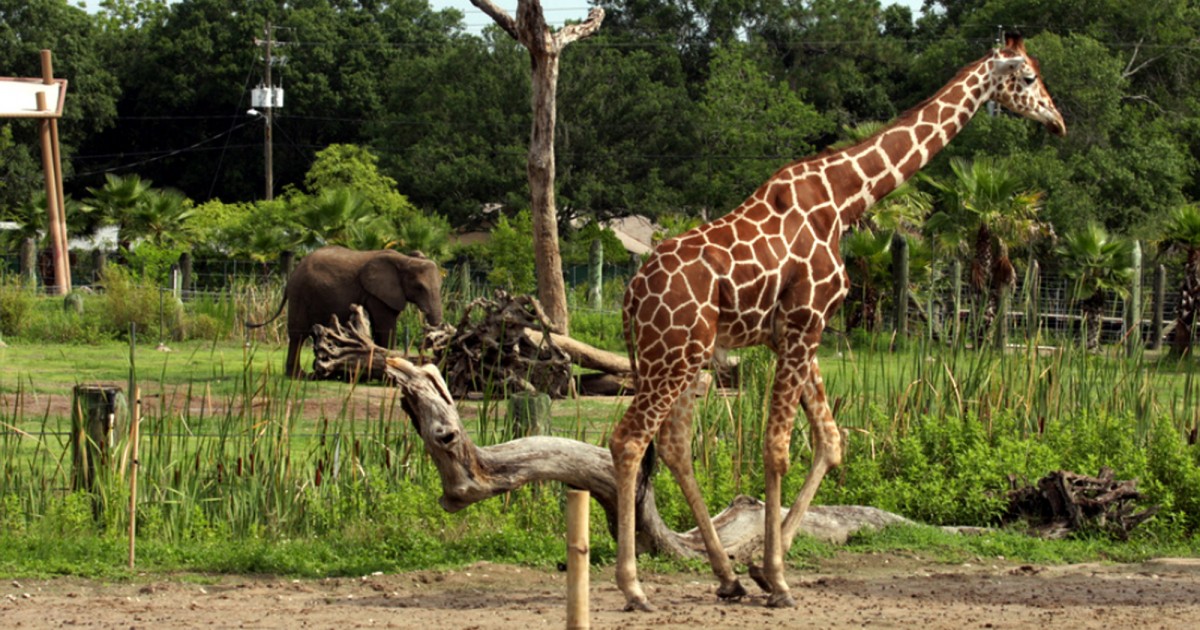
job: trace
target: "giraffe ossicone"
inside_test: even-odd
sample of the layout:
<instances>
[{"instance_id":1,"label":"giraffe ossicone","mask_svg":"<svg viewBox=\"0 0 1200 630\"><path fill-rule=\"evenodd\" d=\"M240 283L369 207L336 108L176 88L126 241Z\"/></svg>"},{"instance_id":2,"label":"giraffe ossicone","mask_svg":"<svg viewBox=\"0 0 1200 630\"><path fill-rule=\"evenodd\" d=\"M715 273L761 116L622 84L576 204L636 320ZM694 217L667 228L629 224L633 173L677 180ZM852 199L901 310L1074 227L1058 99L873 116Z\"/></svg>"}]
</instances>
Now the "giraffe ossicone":
<instances>
[{"instance_id":1,"label":"giraffe ossicone","mask_svg":"<svg viewBox=\"0 0 1200 630\"><path fill-rule=\"evenodd\" d=\"M643 457L656 451L676 479L694 515L723 598L738 598L745 594L716 533L694 476L691 452L691 409L698 377L716 350L766 344L778 356L764 441L765 519L763 566L754 570L755 581L769 592L768 606L795 606L783 573L783 558L826 472L842 463L841 437L827 402L815 355L823 329L849 289L838 245L844 228L856 224L867 209L917 172L961 130L985 101L992 100L1017 114L1039 122L1055 135L1065 135L1066 125L1039 77L1037 62L1027 55L1020 35L1008 35L1004 46L961 69L947 85L867 140L846 148L803 159L781 168L732 213L666 241L653 252L628 284L623 311L626 338L635 370L636 392L628 410L612 431L611 447L618 485L618 552L616 574L629 611L651 609L637 578L634 515L638 471ZM813 463L786 520L781 520L781 480L789 465L790 436L798 406L808 418L814 450Z\"/></svg>"}]
</instances>

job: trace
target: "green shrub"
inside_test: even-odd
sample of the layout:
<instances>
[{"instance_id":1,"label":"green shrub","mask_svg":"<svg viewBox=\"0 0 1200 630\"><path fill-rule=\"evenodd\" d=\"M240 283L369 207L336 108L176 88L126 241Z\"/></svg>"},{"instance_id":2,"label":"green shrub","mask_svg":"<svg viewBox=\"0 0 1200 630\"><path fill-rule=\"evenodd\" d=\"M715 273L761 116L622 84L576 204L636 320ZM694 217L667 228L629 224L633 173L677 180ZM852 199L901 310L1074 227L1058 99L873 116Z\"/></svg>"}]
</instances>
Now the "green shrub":
<instances>
[{"instance_id":1,"label":"green shrub","mask_svg":"<svg viewBox=\"0 0 1200 630\"><path fill-rule=\"evenodd\" d=\"M35 294L33 290L24 286L13 278L0 279L0 335L20 336L24 327L28 325L30 316L35 304Z\"/></svg>"},{"instance_id":2,"label":"green shrub","mask_svg":"<svg viewBox=\"0 0 1200 630\"><path fill-rule=\"evenodd\" d=\"M110 264L103 273L103 330L124 339L128 336L131 324L135 325L138 333L157 334L174 338L178 336L182 315L182 306L173 298L165 298L157 287L150 284L143 284L126 268Z\"/></svg>"}]
</instances>

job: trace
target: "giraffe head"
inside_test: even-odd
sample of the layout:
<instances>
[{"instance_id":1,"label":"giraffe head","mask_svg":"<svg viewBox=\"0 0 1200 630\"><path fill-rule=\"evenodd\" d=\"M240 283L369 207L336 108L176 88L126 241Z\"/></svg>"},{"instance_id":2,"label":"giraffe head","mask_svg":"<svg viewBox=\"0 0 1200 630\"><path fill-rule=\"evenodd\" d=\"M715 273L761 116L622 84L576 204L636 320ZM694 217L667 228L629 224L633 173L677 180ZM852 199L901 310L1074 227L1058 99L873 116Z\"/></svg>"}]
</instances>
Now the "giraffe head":
<instances>
[{"instance_id":1,"label":"giraffe head","mask_svg":"<svg viewBox=\"0 0 1200 630\"><path fill-rule=\"evenodd\" d=\"M1062 117L1042 82L1037 61L1026 53L1022 37L1017 34L1007 34L1004 48L994 51L992 69L995 85L994 100L1007 109L1017 114L1043 124L1050 133L1059 136L1066 136L1066 128Z\"/></svg>"}]
</instances>

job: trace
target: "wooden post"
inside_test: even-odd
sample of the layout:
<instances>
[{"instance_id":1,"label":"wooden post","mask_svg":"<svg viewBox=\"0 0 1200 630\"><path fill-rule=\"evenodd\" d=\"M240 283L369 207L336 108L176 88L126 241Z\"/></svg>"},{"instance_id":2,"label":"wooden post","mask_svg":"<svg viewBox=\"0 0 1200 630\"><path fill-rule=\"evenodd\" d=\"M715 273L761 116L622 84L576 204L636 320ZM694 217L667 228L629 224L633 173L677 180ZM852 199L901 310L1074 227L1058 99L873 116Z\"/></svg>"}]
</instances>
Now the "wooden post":
<instances>
[{"instance_id":1,"label":"wooden post","mask_svg":"<svg viewBox=\"0 0 1200 630\"><path fill-rule=\"evenodd\" d=\"M52 248L54 255L53 264L55 276L55 289L60 296L69 292L70 284L66 262L66 243L63 237L63 232L59 229L60 213L58 202L56 172L54 164L54 153L49 119L42 119L40 136L45 183L48 220L48 230L51 236ZM37 92L36 97L37 111L47 111L46 98L44 92Z\"/></svg>"},{"instance_id":2,"label":"wooden post","mask_svg":"<svg viewBox=\"0 0 1200 630\"><path fill-rule=\"evenodd\" d=\"M545 434L550 425L551 417L551 401L550 396L544 393L532 393L518 392L510 395L508 400L510 421L513 438L541 435Z\"/></svg>"},{"instance_id":3,"label":"wooden post","mask_svg":"<svg viewBox=\"0 0 1200 630\"><path fill-rule=\"evenodd\" d=\"M1039 303L1040 289L1040 265L1038 261L1031 259L1026 286L1027 303L1026 326L1026 337L1028 343L1036 343L1040 329L1040 307Z\"/></svg>"},{"instance_id":4,"label":"wooden post","mask_svg":"<svg viewBox=\"0 0 1200 630\"><path fill-rule=\"evenodd\" d=\"M130 440L131 446L130 469L130 488L128 536L129 540L128 563L129 570L135 567L135 551L137 507L137 479L140 465L139 456L140 410L141 406L140 389L135 386L133 390L133 416L130 425Z\"/></svg>"},{"instance_id":5,"label":"wooden post","mask_svg":"<svg viewBox=\"0 0 1200 630\"><path fill-rule=\"evenodd\" d=\"M280 251L279 260L279 272L281 277L285 280L290 277L295 265L295 252L288 250Z\"/></svg>"},{"instance_id":6,"label":"wooden post","mask_svg":"<svg viewBox=\"0 0 1200 630\"><path fill-rule=\"evenodd\" d=\"M1166 281L1165 265L1160 264L1155 267L1153 294L1153 312L1151 330L1151 350L1161 350L1162 345L1165 309Z\"/></svg>"},{"instance_id":7,"label":"wooden post","mask_svg":"<svg viewBox=\"0 0 1200 630\"><path fill-rule=\"evenodd\" d=\"M894 304L894 330L899 337L908 337L908 323L907 319L908 309L909 259L907 240L898 232L894 232L892 238L892 253Z\"/></svg>"},{"instance_id":8,"label":"wooden post","mask_svg":"<svg viewBox=\"0 0 1200 630\"><path fill-rule=\"evenodd\" d=\"M182 252L179 259L179 267L182 275L181 280L181 290L190 292L194 289L193 278L193 258L191 252Z\"/></svg>"},{"instance_id":9,"label":"wooden post","mask_svg":"<svg viewBox=\"0 0 1200 630\"><path fill-rule=\"evenodd\" d=\"M594 310L599 310L602 306L603 260L603 244L601 238L597 238L592 240L589 256L589 263L588 270L590 307Z\"/></svg>"},{"instance_id":10,"label":"wooden post","mask_svg":"<svg viewBox=\"0 0 1200 630\"><path fill-rule=\"evenodd\" d=\"M953 310L952 317L952 339L954 343L958 342L961 332L960 317L962 294L962 262L956 259L953 263L952 268L952 306Z\"/></svg>"},{"instance_id":11,"label":"wooden post","mask_svg":"<svg viewBox=\"0 0 1200 630\"><path fill-rule=\"evenodd\" d=\"M1142 311L1142 251L1139 240L1133 242L1133 275L1129 298L1125 302L1125 332L1126 352L1128 356L1132 356L1143 346L1143 340L1141 327Z\"/></svg>"},{"instance_id":12,"label":"wooden post","mask_svg":"<svg viewBox=\"0 0 1200 630\"><path fill-rule=\"evenodd\" d=\"M37 284L37 238L29 237L21 240L19 248L19 274L22 282L27 284L27 286L36 288Z\"/></svg>"},{"instance_id":13,"label":"wooden post","mask_svg":"<svg viewBox=\"0 0 1200 630\"><path fill-rule=\"evenodd\" d=\"M63 246L62 251L57 251L56 255L61 256L61 261L65 282L65 292L61 283L59 289L64 293L69 292L72 286L69 258L69 241L66 228L65 205L65 198L63 190L63 175L57 118L49 118L50 143L52 157L54 194L58 210L58 223L49 225L49 229L57 232ZM42 79L44 85L50 85L54 84L52 58L51 51L43 48L40 52L41 61Z\"/></svg>"},{"instance_id":14,"label":"wooden post","mask_svg":"<svg viewBox=\"0 0 1200 630\"><path fill-rule=\"evenodd\" d=\"M567 630L590 629L589 592L589 579L590 575L589 560L589 521L590 493L585 490L573 490L568 490L567 503L567 522L568 526L567 543Z\"/></svg>"},{"instance_id":15,"label":"wooden post","mask_svg":"<svg viewBox=\"0 0 1200 630\"><path fill-rule=\"evenodd\" d=\"M93 275L92 282L100 282L103 278L103 273L108 261L108 253L101 248L97 248L92 251Z\"/></svg>"},{"instance_id":16,"label":"wooden post","mask_svg":"<svg viewBox=\"0 0 1200 630\"><path fill-rule=\"evenodd\" d=\"M1009 331L1008 318L1011 302L1012 289L1006 284L1000 287L998 301L996 319L994 323L995 332L994 345L996 349L1003 350L1007 344Z\"/></svg>"},{"instance_id":17,"label":"wooden post","mask_svg":"<svg viewBox=\"0 0 1200 630\"><path fill-rule=\"evenodd\" d=\"M109 465L111 448L118 433L118 407L122 389L116 386L88 385L77 385L74 389L71 442L72 448L72 490L94 491L98 469Z\"/></svg>"}]
</instances>

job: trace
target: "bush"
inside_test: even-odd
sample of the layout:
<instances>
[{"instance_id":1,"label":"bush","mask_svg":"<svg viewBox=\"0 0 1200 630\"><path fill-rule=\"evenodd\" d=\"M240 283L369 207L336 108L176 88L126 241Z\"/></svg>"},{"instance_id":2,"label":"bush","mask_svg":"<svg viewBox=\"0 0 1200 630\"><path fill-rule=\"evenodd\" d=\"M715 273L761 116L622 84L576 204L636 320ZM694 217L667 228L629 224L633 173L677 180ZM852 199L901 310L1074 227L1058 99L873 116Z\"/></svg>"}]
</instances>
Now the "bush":
<instances>
[{"instance_id":1,"label":"bush","mask_svg":"<svg viewBox=\"0 0 1200 630\"><path fill-rule=\"evenodd\" d=\"M131 325L135 325L138 332L155 333L174 338L179 335L183 308L175 298L164 299L157 287L145 285L137 282L133 274L125 268L110 264L103 272L104 296L102 329L121 338L127 338Z\"/></svg>"},{"instance_id":2,"label":"bush","mask_svg":"<svg viewBox=\"0 0 1200 630\"><path fill-rule=\"evenodd\" d=\"M27 325L35 303L35 296L33 290L24 286L19 282L11 278L0 281L0 335L19 336Z\"/></svg>"}]
</instances>

